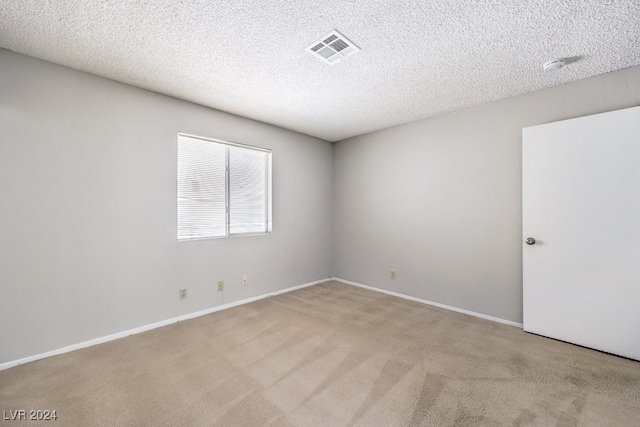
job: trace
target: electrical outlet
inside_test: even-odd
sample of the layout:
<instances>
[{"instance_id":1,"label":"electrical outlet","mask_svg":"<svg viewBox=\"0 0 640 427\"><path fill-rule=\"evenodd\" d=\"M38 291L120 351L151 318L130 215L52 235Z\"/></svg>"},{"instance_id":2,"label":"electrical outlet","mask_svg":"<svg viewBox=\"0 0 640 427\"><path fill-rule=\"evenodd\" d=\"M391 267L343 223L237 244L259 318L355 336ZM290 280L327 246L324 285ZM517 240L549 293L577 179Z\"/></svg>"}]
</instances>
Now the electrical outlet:
<instances>
[{"instance_id":1,"label":"electrical outlet","mask_svg":"<svg viewBox=\"0 0 640 427\"><path fill-rule=\"evenodd\" d=\"M243 286L249 285L248 284L248 277L247 275L243 275L242 278L242 282Z\"/></svg>"},{"instance_id":2,"label":"electrical outlet","mask_svg":"<svg viewBox=\"0 0 640 427\"><path fill-rule=\"evenodd\" d=\"M395 281L396 277L396 271L394 270L390 270L390 279L394 279Z\"/></svg>"},{"instance_id":3,"label":"electrical outlet","mask_svg":"<svg viewBox=\"0 0 640 427\"><path fill-rule=\"evenodd\" d=\"M223 291L224 289L224 281L219 281L218 284L218 291Z\"/></svg>"},{"instance_id":4,"label":"electrical outlet","mask_svg":"<svg viewBox=\"0 0 640 427\"><path fill-rule=\"evenodd\" d=\"M184 299L187 298L187 288L180 288L179 291L179 297L180 299Z\"/></svg>"}]
</instances>

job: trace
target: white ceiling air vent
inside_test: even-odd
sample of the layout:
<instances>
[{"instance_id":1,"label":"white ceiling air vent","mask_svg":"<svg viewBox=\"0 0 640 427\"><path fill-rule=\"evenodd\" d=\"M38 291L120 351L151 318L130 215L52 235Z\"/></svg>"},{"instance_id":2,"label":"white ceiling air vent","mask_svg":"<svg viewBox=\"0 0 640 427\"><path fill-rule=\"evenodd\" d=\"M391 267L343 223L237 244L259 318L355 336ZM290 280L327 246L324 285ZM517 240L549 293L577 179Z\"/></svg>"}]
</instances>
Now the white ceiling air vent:
<instances>
[{"instance_id":1,"label":"white ceiling air vent","mask_svg":"<svg viewBox=\"0 0 640 427\"><path fill-rule=\"evenodd\" d=\"M334 30L329 33L314 43L309 46L306 50L307 51L320 59L332 65L360 51L360 49L338 32Z\"/></svg>"}]
</instances>

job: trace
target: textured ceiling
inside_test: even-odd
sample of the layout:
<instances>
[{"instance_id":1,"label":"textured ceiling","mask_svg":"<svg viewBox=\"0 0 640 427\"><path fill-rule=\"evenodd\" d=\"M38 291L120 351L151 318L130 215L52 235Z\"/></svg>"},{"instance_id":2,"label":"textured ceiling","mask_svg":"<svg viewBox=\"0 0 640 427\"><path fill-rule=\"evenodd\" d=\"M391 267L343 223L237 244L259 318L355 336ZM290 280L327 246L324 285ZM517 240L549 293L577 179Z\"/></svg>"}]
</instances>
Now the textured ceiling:
<instances>
[{"instance_id":1,"label":"textured ceiling","mask_svg":"<svg viewBox=\"0 0 640 427\"><path fill-rule=\"evenodd\" d=\"M168 95L333 141L631 66L640 65L640 0L349 0L325 2L314 0L204 0L0 0L0 47ZM328 65L305 51L306 47L335 28L363 50L338 64ZM541 63L560 57L580 58L560 71L543 73Z\"/></svg>"}]
</instances>

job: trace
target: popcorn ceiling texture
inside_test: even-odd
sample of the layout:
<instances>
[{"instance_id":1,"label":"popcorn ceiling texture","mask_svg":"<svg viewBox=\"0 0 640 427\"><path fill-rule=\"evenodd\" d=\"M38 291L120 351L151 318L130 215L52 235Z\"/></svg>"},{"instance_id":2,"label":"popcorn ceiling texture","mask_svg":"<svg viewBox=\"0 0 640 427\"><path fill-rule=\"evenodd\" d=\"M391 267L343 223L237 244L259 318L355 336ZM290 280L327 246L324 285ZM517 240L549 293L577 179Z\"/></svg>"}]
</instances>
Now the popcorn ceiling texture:
<instances>
[{"instance_id":1,"label":"popcorn ceiling texture","mask_svg":"<svg viewBox=\"0 0 640 427\"><path fill-rule=\"evenodd\" d=\"M129 84L332 141L337 140L524 93L640 64L640 0L476 0L334 1L235 0L231 1L121 0L0 0L0 47ZM304 50L308 45L335 28L361 48L361 52L331 67ZM562 70L547 74L540 69L543 62L560 57L578 58Z\"/></svg>"}]
</instances>

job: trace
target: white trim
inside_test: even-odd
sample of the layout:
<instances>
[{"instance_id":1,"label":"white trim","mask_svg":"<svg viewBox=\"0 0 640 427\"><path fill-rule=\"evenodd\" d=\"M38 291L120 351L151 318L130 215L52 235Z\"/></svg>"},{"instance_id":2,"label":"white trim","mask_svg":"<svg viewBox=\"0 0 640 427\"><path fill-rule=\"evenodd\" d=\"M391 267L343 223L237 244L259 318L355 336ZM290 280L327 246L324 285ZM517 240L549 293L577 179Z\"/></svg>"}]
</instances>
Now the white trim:
<instances>
[{"instance_id":1,"label":"white trim","mask_svg":"<svg viewBox=\"0 0 640 427\"><path fill-rule=\"evenodd\" d=\"M382 293L393 296L409 300L428 305L434 306L448 310L461 313L480 318L520 328L522 328L524 324L487 315L443 304L403 294L354 282L332 276L332 280L346 284Z\"/></svg>"},{"instance_id":2,"label":"white trim","mask_svg":"<svg viewBox=\"0 0 640 427\"><path fill-rule=\"evenodd\" d=\"M71 345L47 352L0 364L0 371L5 370L26 363L53 356L62 354L129 336L137 334L178 322L198 317L241 305L247 304L259 300L326 282L333 279L328 278L316 281L310 282L269 293L218 306L172 318L109 335Z\"/></svg>"},{"instance_id":3,"label":"white trim","mask_svg":"<svg viewBox=\"0 0 640 427\"><path fill-rule=\"evenodd\" d=\"M178 132L178 136L183 136L189 138L197 139L208 142L212 142L229 146L233 146L241 148L251 149L257 151L272 153L272 149L260 147L244 144L238 143L217 139L199 136L183 132Z\"/></svg>"}]
</instances>

